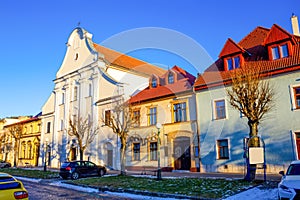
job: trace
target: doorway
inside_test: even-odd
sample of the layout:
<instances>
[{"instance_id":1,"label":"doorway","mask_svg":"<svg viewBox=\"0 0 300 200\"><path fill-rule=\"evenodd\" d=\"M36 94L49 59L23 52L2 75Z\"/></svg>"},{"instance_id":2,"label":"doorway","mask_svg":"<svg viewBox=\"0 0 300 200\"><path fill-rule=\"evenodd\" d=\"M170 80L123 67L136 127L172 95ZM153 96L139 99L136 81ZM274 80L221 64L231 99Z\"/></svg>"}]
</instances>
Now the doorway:
<instances>
[{"instance_id":1,"label":"doorway","mask_svg":"<svg viewBox=\"0 0 300 200\"><path fill-rule=\"evenodd\" d=\"M190 170L191 165L191 161L190 142L190 138L188 137L178 137L174 139L173 146L174 147L173 150L174 166L175 170Z\"/></svg>"},{"instance_id":2,"label":"doorway","mask_svg":"<svg viewBox=\"0 0 300 200\"><path fill-rule=\"evenodd\" d=\"M107 163L106 164L111 167L113 166L113 147L111 143L107 143Z\"/></svg>"},{"instance_id":3,"label":"doorway","mask_svg":"<svg viewBox=\"0 0 300 200\"><path fill-rule=\"evenodd\" d=\"M296 132L295 134L296 138L296 144L297 152L298 160L300 160L300 132Z\"/></svg>"}]
</instances>

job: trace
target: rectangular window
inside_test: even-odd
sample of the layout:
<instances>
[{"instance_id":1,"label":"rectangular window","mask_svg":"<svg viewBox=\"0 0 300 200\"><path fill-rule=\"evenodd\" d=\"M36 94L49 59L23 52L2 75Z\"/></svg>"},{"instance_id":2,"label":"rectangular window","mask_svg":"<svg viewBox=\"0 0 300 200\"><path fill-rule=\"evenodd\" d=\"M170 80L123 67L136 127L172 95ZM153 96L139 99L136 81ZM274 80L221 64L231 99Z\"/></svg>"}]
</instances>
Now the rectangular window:
<instances>
[{"instance_id":1,"label":"rectangular window","mask_svg":"<svg viewBox=\"0 0 300 200\"><path fill-rule=\"evenodd\" d=\"M89 96L92 96L92 84L89 84Z\"/></svg>"},{"instance_id":2,"label":"rectangular window","mask_svg":"<svg viewBox=\"0 0 300 200\"><path fill-rule=\"evenodd\" d=\"M59 121L61 122L60 125L60 127L61 125L60 130L64 130L64 120Z\"/></svg>"},{"instance_id":3,"label":"rectangular window","mask_svg":"<svg viewBox=\"0 0 300 200\"><path fill-rule=\"evenodd\" d=\"M234 66L233 68L233 63L231 58L230 58L228 59L227 60L227 69L229 70L233 70Z\"/></svg>"},{"instance_id":4,"label":"rectangular window","mask_svg":"<svg viewBox=\"0 0 300 200\"><path fill-rule=\"evenodd\" d=\"M227 64L227 70L232 70L238 68L240 68L240 57L238 56L233 57L229 58L226 60Z\"/></svg>"},{"instance_id":5,"label":"rectangular window","mask_svg":"<svg viewBox=\"0 0 300 200\"><path fill-rule=\"evenodd\" d=\"M151 142L150 145L150 160L153 161L157 160L157 142Z\"/></svg>"},{"instance_id":6,"label":"rectangular window","mask_svg":"<svg viewBox=\"0 0 300 200\"><path fill-rule=\"evenodd\" d=\"M273 60L279 59L280 57L278 46L274 47L272 49L272 54Z\"/></svg>"},{"instance_id":7,"label":"rectangular window","mask_svg":"<svg viewBox=\"0 0 300 200\"><path fill-rule=\"evenodd\" d=\"M139 161L140 159L140 143L134 143L133 146L133 160L135 161Z\"/></svg>"},{"instance_id":8,"label":"rectangular window","mask_svg":"<svg viewBox=\"0 0 300 200\"><path fill-rule=\"evenodd\" d=\"M186 112L186 103L184 102L182 103L178 103L173 105L173 112L174 122L178 122L187 121Z\"/></svg>"},{"instance_id":9,"label":"rectangular window","mask_svg":"<svg viewBox=\"0 0 300 200\"><path fill-rule=\"evenodd\" d=\"M74 93L73 100L76 101L78 97L78 87L74 87Z\"/></svg>"},{"instance_id":10,"label":"rectangular window","mask_svg":"<svg viewBox=\"0 0 300 200\"><path fill-rule=\"evenodd\" d=\"M46 133L50 133L51 129L51 122L47 122L47 129Z\"/></svg>"},{"instance_id":11,"label":"rectangular window","mask_svg":"<svg viewBox=\"0 0 300 200\"><path fill-rule=\"evenodd\" d=\"M220 100L213 102L215 103L214 107L215 105L215 119L222 119L226 118L226 111L225 104L225 100Z\"/></svg>"},{"instance_id":12,"label":"rectangular window","mask_svg":"<svg viewBox=\"0 0 300 200\"><path fill-rule=\"evenodd\" d=\"M221 140L217 140L218 155L218 159L229 159L229 154L228 143L228 139L225 139Z\"/></svg>"},{"instance_id":13,"label":"rectangular window","mask_svg":"<svg viewBox=\"0 0 300 200\"><path fill-rule=\"evenodd\" d=\"M105 113L105 125L108 125L106 126L110 125L111 119L111 111L110 110L106 110Z\"/></svg>"},{"instance_id":14,"label":"rectangular window","mask_svg":"<svg viewBox=\"0 0 300 200\"><path fill-rule=\"evenodd\" d=\"M135 110L134 112L133 110L133 114L132 118L133 122L133 126L136 127L140 126L140 110Z\"/></svg>"},{"instance_id":15,"label":"rectangular window","mask_svg":"<svg viewBox=\"0 0 300 200\"><path fill-rule=\"evenodd\" d=\"M148 125L156 125L157 121L157 108L155 107L151 108L150 108L148 112Z\"/></svg>"},{"instance_id":16,"label":"rectangular window","mask_svg":"<svg viewBox=\"0 0 300 200\"><path fill-rule=\"evenodd\" d=\"M65 93L62 93L61 100L61 104L64 104L65 102Z\"/></svg>"},{"instance_id":17,"label":"rectangular window","mask_svg":"<svg viewBox=\"0 0 300 200\"><path fill-rule=\"evenodd\" d=\"M287 44L283 44L285 45L281 45L280 48L280 53L282 58L287 57L289 56L288 52L288 48Z\"/></svg>"},{"instance_id":18,"label":"rectangular window","mask_svg":"<svg viewBox=\"0 0 300 200\"><path fill-rule=\"evenodd\" d=\"M300 85L299 87L295 87L294 89L294 93L295 107L296 109L300 109Z\"/></svg>"},{"instance_id":19,"label":"rectangular window","mask_svg":"<svg viewBox=\"0 0 300 200\"><path fill-rule=\"evenodd\" d=\"M234 57L234 68L237 69L235 68L240 68L240 58L241 57L238 56Z\"/></svg>"}]
</instances>

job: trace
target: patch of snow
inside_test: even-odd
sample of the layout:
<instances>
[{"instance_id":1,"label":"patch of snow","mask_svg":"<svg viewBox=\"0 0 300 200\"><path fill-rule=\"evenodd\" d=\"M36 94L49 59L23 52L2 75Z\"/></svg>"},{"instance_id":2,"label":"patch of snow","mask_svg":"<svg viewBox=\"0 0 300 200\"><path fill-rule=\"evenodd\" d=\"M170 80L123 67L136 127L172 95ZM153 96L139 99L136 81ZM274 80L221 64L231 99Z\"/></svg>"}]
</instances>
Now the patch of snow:
<instances>
[{"instance_id":1,"label":"patch of snow","mask_svg":"<svg viewBox=\"0 0 300 200\"><path fill-rule=\"evenodd\" d=\"M148 200L161 200L162 198L163 197L158 197L146 196L133 194L125 193L110 192L106 191L108 192L104 192L106 193L114 196L125 197L132 199L134 199L141 200L139 199ZM178 199L172 198L167 198L165 197L162 199L167 200L176 200Z\"/></svg>"},{"instance_id":2,"label":"patch of snow","mask_svg":"<svg viewBox=\"0 0 300 200\"><path fill-rule=\"evenodd\" d=\"M61 181L58 181L50 183L50 185L55 186L61 187L68 188L79 191L87 192L91 192L98 193L99 191L98 189L87 187L78 186L70 184L62 183Z\"/></svg>"},{"instance_id":3,"label":"patch of snow","mask_svg":"<svg viewBox=\"0 0 300 200\"><path fill-rule=\"evenodd\" d=\"M232 196L231 196L225 199L228 200L238 200L242 199L253 200L272 200L277 199L278 194L278 190L277 188L271 189L260 189L259 187L255 187L251 189L250 189Z\"/></svg>"},{"instance_id":4,"label":"patch of snow","mask_svg":"<svg viewBox=\"0 0 300 200\"><path fill-rule=\"evenodd\" d=\"M43 179L40 179L28 178L24 177L14 176L15 178L21 181L24 181L22 180L27 181L28 181L37 183L41 181Z\"/></svg>"}]
</instances>

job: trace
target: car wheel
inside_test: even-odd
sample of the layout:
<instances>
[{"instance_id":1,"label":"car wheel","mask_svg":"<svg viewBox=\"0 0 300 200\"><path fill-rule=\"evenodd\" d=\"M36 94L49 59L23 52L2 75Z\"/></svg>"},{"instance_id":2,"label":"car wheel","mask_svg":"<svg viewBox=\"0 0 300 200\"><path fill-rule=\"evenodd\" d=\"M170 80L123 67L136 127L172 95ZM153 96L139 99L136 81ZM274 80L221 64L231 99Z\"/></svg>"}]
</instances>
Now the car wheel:
<instances>
[{"instance_id":1,"label":"car wheel","mask_svg":"<svg viewBox=\"0 0 300 200\"><path fill-rule=\"evenodd\" d=\"M79 178L79 174L77 172L73 172L71 176L71 177L73 180L77 180Z\"/></svg>"},{"instance_id":2,"label":"car wheel","mask_svg":"<svg viewBox=\"0 0 300 200\"><path fill-rule=\"evenodd\" d=\"M99 172L99 176L102 177L105 173L103 169L100 169Z\"/></svg>"}]
</instances>

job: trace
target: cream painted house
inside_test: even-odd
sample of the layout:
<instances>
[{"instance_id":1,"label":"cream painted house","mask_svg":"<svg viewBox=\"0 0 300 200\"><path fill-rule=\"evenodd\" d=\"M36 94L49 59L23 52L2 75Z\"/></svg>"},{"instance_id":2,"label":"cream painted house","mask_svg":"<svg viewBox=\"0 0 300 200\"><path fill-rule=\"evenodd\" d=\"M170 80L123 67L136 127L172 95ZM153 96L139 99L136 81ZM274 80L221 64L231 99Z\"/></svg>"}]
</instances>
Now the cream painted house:
<instances>
[{"instance_id":1,"label":"cream painted house","mask_svg":"<svg viewBox=\"0 0 300 200\"><path fill-rule=\"evenodd\" d=\"M54 82L55 85L53 91L48 91L51 93L49 98L42 108L42 127L40 157L39 165L46 165L57 168L66 160L72 160L79 159L78 141L73 137L69 136L67 132L69 128L69 119L73 117L78 116L93 122L94 127L99 126L101 131L95 138L91 145L87 148L84 155L84 159L93 161L97 164L105 164L115 168L119 168L119 149L116 135L108 128L104 126L103 120L107 112L112 109L112 101L115 96L123 95L126 99L137 90L139 90L148 83L149 76L154 72L160 75L165 72L165 70L107 48L97 44L92 41L92 34L81 28L78 27L73 30L68 39L66 53L63 61L56 75Z\"/></svg>"},{"instance_id":2,"label":"cream painted house","mask_svg":"<svg viewBox=\"0 0 300 200\"><path fill-rule=\"evenodd\" d=\"M195 77L179 67L175 66L161 76L153 74L149 80L149 86L145 89L134 96L130 100L132 108L132 113L135 124L130 130L128 138L128 142L126 162L127 169L137 170L150 169L156 169L159 163L162 170L170 171L171 170L179 170L196 171L199 161L199 151L198 146L199 140L196 119L196 112L195 95L193 92L193 86ZM162 124L161 128L157 127L157 124Z\"/></svg>"}]
</instances>

